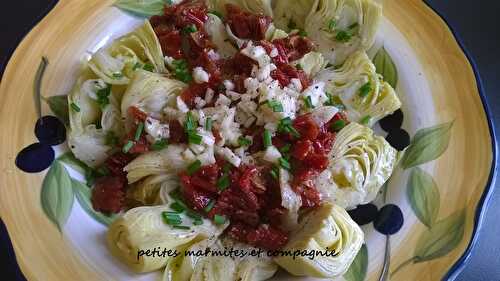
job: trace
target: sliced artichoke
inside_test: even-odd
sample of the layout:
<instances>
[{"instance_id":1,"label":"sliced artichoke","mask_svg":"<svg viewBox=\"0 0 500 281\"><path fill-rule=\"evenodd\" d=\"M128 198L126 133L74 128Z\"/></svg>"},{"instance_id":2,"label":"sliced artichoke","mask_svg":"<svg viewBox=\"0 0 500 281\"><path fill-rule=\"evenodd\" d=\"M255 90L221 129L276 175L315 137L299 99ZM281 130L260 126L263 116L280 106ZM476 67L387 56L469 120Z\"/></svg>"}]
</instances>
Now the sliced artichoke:
<instances>
[{"instance_id":1,"label":"sliced artichoke","mask_svg":"<svg viewBox=\"0 0 500 281\"><path fill-rule=\"evenodd\" d=\"M121 217L117 219L110 225L107 235L107 245L113 255L119 259L136 272L149 272L157 270L165 266L169 262L169 257L149 256L143 255L139 257L139 251L143 251L159 249L161 253L162 249L172 250L181 247L193 241L201 240L220 235L224 226L216 226L206 219L202 225L194 225L188 230L174 228L163 221L162 213L166 211L170 211L168 207L164 206L155 206L153 207L140 207L132 209L127 212Z\"/></svg>"},{"instance_id":2,"label":"sliced artichoke","mask_svg":"<svg viewBox=\"0 0 500 281\"><path fill-rule=\"evenodd\" d=\"M351 209L360 204L364 204L374 200L381 186L385 183L392 173L397 161L398 155L397 151L382 137L374 135L372 130L356 123L350 123L338 133L334 144L329 156L329 164L327 169L319 175L315 181L315 185L321 194L323 199L334 203L344 208Z\"/></svg>"},{"instance_id":3,"label":"sliced artichoke","mask_svg":"<svg viewBox=\"0 0 500 281\"><path fill-rule=\"evenodd\" d=\"M189 164L195 161L195 156L186 155L185 151L188 149L186 145L170 145L166 148L159 151L154 151L142 154L127 165L123 170L127 172L127 176L129 183L133 183L151 175L157 175L167 173L176 173L186 169Z\"/></svg>"},{"instance_id":4,"label":"sliced artichoke","mask_svg":"<svg viewBox=\"0 0 500 281\"><path fill-rule=\"evenodd\" d=\"M230 4L235 5L239 7L243 10L255 14L262 14L273 17L272 0L208 0L208 6L212 9L217 11L226 16L226 10L225 5Z\"/></svg>"},{"instance_id":5,"label":"sliced artichoke","mask_svg":"<svg viewBox=\"0 0 500 281\"><path fill-rule=\"evenodd\" d=\"M208 19L205 24L205 29L207 33L211 38L212 42L214 43L217 48L218 53L225 58L230 58L234 56L239 50L229 42L230 39L226 31L226 27L222 21L218 16L212 14L208 14Z\"/></svg>"},{"instance_id":6,"label":"sliced artichoke","mask_svg":"<svg viewBox=\"0 0 500 281\"><path fill-rule=\"evenodd\" d=\"M108 47L104 47L98 50L92 57L88 63L88 65L94 72L99 77L109 84L123 85L128 84L130 80L133 76L136 69L142 68L146 63L151 64L155 72L164 73L166 70L163 55L160 44L149 21L145 20L144 24L129 34L116 40Z\"/></svg>"},{"instance_id":7,"label":"sliced artichoke","mask_svg":"<svg viewBox=\"0 0 500 281\"><path fill-rule=\"evenodd\" d=\"M308 256L285 256L274 259L279 265L290 273L297 276L306 276L322 278L333 278L342 275L347 271L361 247L364 240L364 236L363 232L358 225L354 222L343 208L329 203L325 203L302 218L298 230L292 233L290 240L285 247L284 251L297 252L303 252L320 251L324 253L328 253L331 255L317 255L312 259Z\"/></svg>"},{"instance_id":8,"label":"sliced artichoke","mask_svg":"<svg viewBox=\"0 0 500 281\"><path fill-rule=\"evenodd\" d=\"M161 118L164 108L169 107L175 107L177 95L187 86L185 84L177 80L167 78L159 74L142 70L138 70L130 84L122 99L121 107L122 117L127 119L127 111L129 107L134 106L154 117Z\"/></svg>"},{"instance_id":9,"label":"sliced artichoke","mask_svg":"<svg viewBox=\"0 0 500 281\"><path fill-rule=\"evenodd\" d=\"M183 281L187 280L206 281L232 281L236 280L245 281L257 281L266 280L273 276L277 270L277 266L270 258L264 257L262 253L260 258L256 256L236 257L229 257L212 255L200 257L182 255L174 259L171 259L166 268L163 281ZM252 252L258 253L258 249L247 246L239 243L235 243L228 239L219 240L213 239L207 239L192 245L184 250L195 253L199 251L204 252L209 247L213 251L223 251L231 248L235 251L246 253L248 254Z\"/></svg>"},{"instance_id":10,"label":"sliced artichoke","mask_svg":"<svg viewBox=\"0 0 500 281\"><path fill-rule=\"evenodd\" d=\"M300 65L302 69L303 69L305 73L312 77L324 69L327 64L327 63L322 54L318 52L313 51L303 56L301 59L294 62L295 65Z\"/></svg>"},{"instance_id":11,"label":"sliced artichoke","mask_svg":"<svg viewBox=\"0 0 500 281\"><path fill-rule=\"evenodd\" d=\"M274 24L279 28L285 30L303 29L305 25L305 21L315 1L316 0L297 0L293 1L287 0L275 0L274 17Z\"/></svg>"},{"instance_id":12,"label":"sliced artichoke","mask_svg":"<svg viewBox=\"0 0 500 281\"><path fill-rule=\"evenodd\" d=\"M109 103L102 108L97 101L96 92L101 87L107 87L106 83L100 79L95 79L96 77L88 68L84 68L73 89L68 96L68 104L71 105L69 109L70 129L68 132L68 143L71 150L77 158L86 164L91 167L95 167L103 163L109 156L112 147L107 144L107 136L110 132L119 137L123 132L123 124L121 120L121 115L118 102L111 91L108 97ZM100 129L96 124L101 124Z\"/></svg>"},{"instance_id":13,"label":"sliced artichoke","mask_svg":"<svg viewBox=\"0 0 500 281\"><path fill-rule=\"evenodd\" d=\"M127 189L127 199L131 200L137 203L137 206L146 206L159 205L162 203L166 203L168 202L163 202L160 195L160 191L164 185L173 186L175 187L179 185L178 182L178 177L174 174L160 174L150 176L139 182L135 185Z\"/></svg>"},{"instance_id":14,"label":"sliced artichoke","mask_svg":"<svg viewBox=\"0 0 500 281\"><path fill-rule=\"evenodd\" d=\"M310 38L318 45L318 49L332 64L337 65L342 64L349 55L358 50L366 50L372 46L374 42L376 33L382 18L382 8L376 1L370 0L315 0L305 21L304 28Z\"/></svg>"},{"instance_id":15,"label":"sliced artichoke","mask_svg":"<svg viewBox=\"0 0 500 281\"><path fill-rule=\"evenodd\" d=\"M349 120L366 124L370 127L379 120L395 111L401 107L401 103L393 88L387 82L383 81L381 76L376 73L376 68L364 51L359 51L351 55L345 62L343 66L337 69L329 68L324 70L317 75L315 79L326 83L326 90L333 95L339 97L345 107Z\"/></svg>"}]
</instances>

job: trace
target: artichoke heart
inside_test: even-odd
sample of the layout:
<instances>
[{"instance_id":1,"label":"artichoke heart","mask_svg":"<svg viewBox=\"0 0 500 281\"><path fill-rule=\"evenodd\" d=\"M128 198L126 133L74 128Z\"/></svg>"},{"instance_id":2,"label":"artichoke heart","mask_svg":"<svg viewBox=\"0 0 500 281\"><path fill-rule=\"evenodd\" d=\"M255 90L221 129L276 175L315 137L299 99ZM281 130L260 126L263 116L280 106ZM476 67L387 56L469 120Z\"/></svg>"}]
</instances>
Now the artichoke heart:
<instances>
[{"instance_id":1,"label":"artichoke heart","mask_svg":"<svg viewBox=\"0 0 500 281\"><path fill-rule=\"evenodd\" d=\"M173 228L165 223L162 218L162 213L171 210L166 206L156 206L152 207L139 207L130 210L111 224L108 230L107 237L107 245L113 255L129 266L134 272L149 272L157 270L164 267L169 262L169 257L149 256L143 255L139 256L139 251L144 251L158 249L161 253L162 249L173 250L193 242L220 235L223 230L223 226L218 227L207 220L203 224L191 226L191 229L179 229Z\"/></svg>"},{"instance_id":2,"label":"artichoke heart","mask_svg":"<svg viewBox=\"0 0 500 281\"><path fill-rule=\"evenodd\" d=\"M329 155L330 158L328 168L319 175L315 181L316 187L321 194L323 199L337 204L346 209L351 209L360 204L364 204L374 200L381 186L387 181L396 165L398 157L398 153L384 138L374 135L371 129L356 123L350 123L337 134L336 140Z\"/></svg>"},{"instance_id":3,"label":"artichoke heart","mask_svg":"<svg viewBox=\"0 0 500 281\"><path fill-rule=\"evenodd\" d=\"M298 252L305 252L317 251L317 255L313 258L301 255L295 257L291 256L281 256L275 259L278 264L290 273L297 276L308 276L322 278L333 278L341 275L346 272L356 256L361 247L364 240L364 236L363 232L358 225L354 222L343 208L329 203L325 203L301 219L300 226L296 231L291 234L290 240L283 251Z\"/></svg>"},{"instance_id":4,"label":"artichoke heart","mask_svg":"<svg viewBox=\"0 0 500 281\"><path fill-rule=\"evenodd\" d=\"M108 134L112 134L118 137L123 133L123 124L120 111L119 104L114 95L114 90L110 90L109 95L107 98L109 103L105 105L97 103L96 92L102 87L109 87L105 82L97 78L93 72L86 66L82 71L76 83L68 96L68 104L70 105L69 116L70 129L68 131L68 143L71 150L76 157L90 167L96 167L103 163L110 155L112 147L108 145L107 140ZM101 125L98 129L97 123Z\"/></svg>"},{"instance_id":5,"label":"artichoke heart","mask_svg":"<svg viewBox=\"0 0 500 281\"><path fill-rule=\"evenodd\" d=\"M358 50L367 50L372 46L375 40L375 36L382 17L382 10L381 5L372 0L316 0L312 4L304 23L304 29L312 40L318 44L318 49L333 65L339 65L343 63L349 55Z\"/></svg>"},{"instance_id":6,"label":"artichoke heart","mask_svg":"<svg viewBox=\"0 0 500 281\"><path fill-rule=\"evenodd\" d=\"M131 33L117 39L109 46L99 49L92 57L88 63L93 72L108 84L125 85L129 83L134 74L136 69L142 69L146 64L150 64L155 72L163 73L166 71L164 59L160 44L149 21L145 20L144 24L139 27Z\"/></svg>"},{"instance_id":7,"label":"artichoke heart","mask_svg":"<svg viewBox=\"0 0 500 281\"><path fill-rule=\"evenodd\" d=\"M174 107L175 105L176 98L186 86L185 84L177 80L164 77L162 75L142 70L137 70L135 76L123 96L121 106L122 118L128 118L128 107L134 106L156 118L161 118L163 111L166 107Z\"/></svg>"},{"instance_id":8,"label":"artichoke heart","mask_svg":"<svg viewBox=\"0 0 500 281\"><path fill-rule=\"evenodd\" d=\"M240 243L236 243L228 239L207 239L191 245L183 250L183 254L175 258L170 260L165 269L163 281L185 281L189 280L196 281L232 281L236 280L247 281L257 281L266 280L272 277L279 267L268 257L262 256L249 256L248 254L253 252L258 254L258 249ZM222 255L223 251L232 248L234 252L244 253L248 256L242 257L231 257ZM184 251L188 251L192 253L201 252L205 252L208 247L211 251L211 254L204 256L186 256ZM220 252L221 255L215 254Z\"/></svg>"},{"instance_id":9,"label":"artichoke heart","mask_svg":"<svg viewBox=\"0 0 500 281\"><path fill-rule=\"evenodd\" d=\"M349 120L357 122L363 121L369 126L373 125L379 120L395 111L401 107L401 103L393 88L378 75L375 67L364 51L359 51L351 55L346 61L343 66L337 69L328 68L320 72L315 78L326 83L326 90L333 95L339 97L345 107Z\"/></svg>"}]
</instances>

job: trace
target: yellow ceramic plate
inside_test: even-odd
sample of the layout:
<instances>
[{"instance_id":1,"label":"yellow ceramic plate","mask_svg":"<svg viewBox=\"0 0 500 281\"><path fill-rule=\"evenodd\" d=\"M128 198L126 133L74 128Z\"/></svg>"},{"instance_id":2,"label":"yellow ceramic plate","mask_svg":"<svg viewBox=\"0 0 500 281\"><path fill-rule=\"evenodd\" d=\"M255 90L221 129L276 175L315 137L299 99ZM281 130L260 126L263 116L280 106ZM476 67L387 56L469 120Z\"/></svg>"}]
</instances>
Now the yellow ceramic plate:
<instances>
[{"instance_id":1,"label":"yellow ceramic plate","mask_svg":"<svg viewBox=\"0 0 500 281\"><path fill-rule=\"evenodd\" d=\"M397 72L397 91L403 103L404 120L402 128L410 134L412 141L399 167L377 201L377 205L394 204L402 209L405 221L402 230L388 238L375 231L372 225L364 226L366 245L356 259L355 265L343 278L356 281L385 279L390 276L392 280L435 280L454 276L467 257L481 218L481 213L491 180L495 155L495 142L473 69L445 22L420 0L386 0L384 4L384 20L371 56L378 54L378 65ZM41 90L44 97L67 94L76 78L80 59L116 38L132 30L141 21L112 6L112 1L95 0L77 1L62 0L30 33L17 48L6 69L0 88L1 101L0 108L1 146L0 211L13 243L17 259L25 276L30 280L154 280L155 274L135 275L112 257L104 246L105 219L89 212L85 195L77 189L60 190L51 206L57 206L51 220L44 212L40 198L42 182L46 172L28 175L15 167L15 156L26 146L37 141L33 133L37 115L33 100L33 80L42 55L49 59ZM50 109L44 104L41 112L50 115ZM65 149L63 145L55 148L58 154ZM82 176L70 170L73 177ZM52 221L59 223L60 231ZM284 275L276 278L290 279Z\"/></svg>"}]
</instances>

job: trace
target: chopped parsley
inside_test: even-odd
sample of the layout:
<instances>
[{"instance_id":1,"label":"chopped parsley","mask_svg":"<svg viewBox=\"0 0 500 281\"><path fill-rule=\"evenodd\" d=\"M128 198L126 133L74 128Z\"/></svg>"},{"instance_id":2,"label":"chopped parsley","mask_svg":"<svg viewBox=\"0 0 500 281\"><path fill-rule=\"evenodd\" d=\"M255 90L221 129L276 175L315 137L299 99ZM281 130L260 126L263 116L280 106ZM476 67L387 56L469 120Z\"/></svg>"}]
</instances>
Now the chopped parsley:
<instances>
[{"instance_id":1,"label":"chopped parsley","mask_svg":"<svg viewBox=\"0 0 500 281\"><path fill-rule=\"evenodd\" d=\"M155 151L158 151L163 149L167 147L168 145L168 140L166 139L162 139L158 140L154 143L151 145L151 149Z\"/></svg>"},{"instance_id":2,"label":"chopped parsley","mask_svg":"<svg viewBox=\"0 0 500 281\"><path fill-rule=\"evenodd\" d=\"M183 59L179 60L175 60L172 62L173 70L175 78L183 82L187 83L191 82L193 78L192 77L188 67L187 61Z\"/></svg>"},{"instance_id":3,"label":"chopped parsley","mask_svg":"<svg viewBox=\"0 0 500 281\"><path fill-rule=\"evenodd\" d=\"M272 145L272 136L269 130L265 130L263 134L263 142L265 147L273 146Z\"/></svg>"},{"instance_id":4,"label":"chopped parsley","mask_svg":"<svg viewBox=\"0 0 500 281\"><path fill-rule=\"evenodd\" d=\"M144 123L142 122L140 122L137 127L136 130L134 137L135 142L136 141L139 141L140 138L144 129Z\"/></svg>"},{"instance_id":5,"label":"chopped parsley","mask_svg":"<svg viewBox=\"0 0 500 281\"><path fill-rule=\"evenodd\" d=\"M206 205L203 210L208 213L209 212L211 211L215 204L215 201L214 200L210 200L208 204L207 203L207 207Z\"/></svg>"},{"instance_id":6,"label":"chopped parsley","mask_svg":"<svg viewBox=\"0 0 500 281\"><path fill-rule=\"evenodd\" d=\"M282 112L284 111L283 106L279 101L273 100L269 100L268 99L267 104L273 111L274 112Z\"/></svg>"},{"instance_id":7,"label":"chopped parsley","mask_svg":"<svg viewBox=\"0 0 500 281\"><path fill-rule=\"evenodd\" d=\"M130 139L123 147L122 150L124 153L128 153L133 146L134 146L134 141L133 143Z\"/></svg>"},{"instance_id":8,"label":"chopped parsley","mask_svg":"<svg viewBox=\"0 0 500 281\"><path fill-rule=\"evenodd\" d=\"M212 126L213 120L209 117L207 117L205 123L205 130L210 132L211 130L212 132Z\"/></svg>"},{"instance_id":9,"label":"chopped parsley","mask_svg":"<svg viewBox=\"0 0 500 281\"><path fill-rule=\"evenodd\" d=\"M101 108L102 109L103 109L110 103L109 98L109 97L111 93L111 85L107 84L105 88L99 89L96 93L97 98L97 102Z\"/></svg>"},{"instance_id":10,"label":"chopped parsley","mask_svg":"<svg viewBox=\"0 0 500 281\"><path fill-rule=\"evenodd\" d=\"M370 122L372 117L369 115L368 115L364 116L364 117L360 119L360 123L363 125L368 125Z\"/></svg>"},{"instance_id":11,"label":"chopped parsley","mask_svg":"<svg viewBox=\"0 0 500 281\"><path fill-rule=\"evenodd\" d=\"M338 120L334 122L331 127L334 131L338 132L339 131L345 127L346 123L344 120Z\"/></svg>"},{"instance_id":12,"label":"chopped parsley","mask_svg":"<svg viewBox=\"0 0 500 281\"><path fill-rule=\"evenodd\" d=\"M189 131L191 132L188 132L188 143L193 144L201 144L202 140L202 136L193 131Z\"/></svg>"},{"instance_id":13,"label":"chopped parsley","mask_svg":"<svg viewBox=\"0 0 500 281\"><path fill-rule=\"evenodd\" d=\"M352 34L347 31L342 30L338 32L337 33L335 37L336 40L342 42L346 43L347 42L352 38Z\"/></svg>"},{"instance_id":14,"label":"chopped parsley","mask_svg":"<svg viewBox=\"0 0 500 281\"><path fill-rule=\"evenodd\" d=\"M252 143L252 141L251 140L244 137L239 137L238 140L238 142L241 147L245 147L251 145Z\"/></svg>"},{"instance_id":15,"label":"chopped parsley","mask_svg":"<svg viewBox=\"0 0 500 281\"><path fill-rule=\"evenodd\" d=\"M230 186L230 179L228 174L226 174L221 177L221 179L220 177L216 183L216 185L219 191L222 191L226 189Z\"/></svg>"},{"instance_id":16,"label":"chopped parsley","mask_svg":"<svg viewBox=\"0 0 500 281\"><path fill-rule=\"evenodd\" d=\"M293 136L297 138L301 137L300 136L300 133L294 128L292 124L292 120L288 117L287 118L281 119L278 125L278 132L283 133L289 133Z\"/></svg>"},{"instance_id":17,"label":"chopped parsley","mask_svg":"<svg viewBox=\"0 0 500 281\"><path fill-rule=\"evenodd\" d=\"M170 204L170 208L176 212L181 213L188 208L182 203L177 201Z\"/></svg>"},{"instance_id":18,"label":"chopped parsley","mask_svg":"<svg viewBox=\"0 0 500 281\"><path fill-rule=\"evenodd\" d=\"M279 161L279 165L284 169L290 171L291 169L291 164L284 158L280 158Z\"/></svg>"},{"instance_id":19,"label":"chopped parsley","mask_svg":"<svg viewBox=\"0 0 500 281\"><path fill-rule=\"evenodd\" d=\"M371 84L370 82L366 82L359 90L358 95L363 98L367 96L371 92L372 88L371 89Z\"/></svg>"},{"instance_id":20,"label":"chopped parsley","mask_svg":"<svg viewBox=\"0 0 500 281\"><path fill-rule=\"evenodd\" d=\"M200 160L196 160L196 161L190 164L187 168L187 174L191 176L192 175L198 171L201 167L201 162Z\"/></svg>"},{"instance_id":21,"label":"chopped parsley","mask_svg":"<svg viewBox=\"0 0 500 281\"><path fill-rule=\"evenodd\" d=\"M154 71L154 66L152 64L148 63L146 63L143 67L143 69L147 71L152 72Z\"/></svg>"},{"instance_id":22,"label":"chopped parsley","mask_svg":"<svg viewBox=\"0 0 500 281\"><path fill-rule=\"evenodd\" d=\"M197 32L197 28L194 24L190 24L192 25L189 25L183 28L182 31L185 35L186 34Z\"/></svg>"},{"instance_id":23,"label":"chopped parsley","mask_svg":"<svg viewBox=\"0 0 500 281\"><path fill-rule=\"evenodd\" d=\"M72 102L70 105L73 111L74 110L76 112L80 112L81 109L80 108L76 103Z\"/></svg>"},{"instance_id":24,"label":"chopped parsley","mask_svg":"<svg viewBox=\"0 0 500 281\"><path fill-rule=\"evenodd\" d=\"M313 106L311 96L308 96L304 97L304 102L307 108L311 109L314 108L314 104Z\"/></svg>"},{"instance_id":25,"label":"chopped parsley","mask_svg":"<svg viewBox=\"0 0 500 281\"><path fill-rule=\"evenodd\" d=\"M337 23L335 19L331 19L328 23L328 30L330 31L334 31L335 27L336 27Z\"/></svg>"},{"instance_id":26,"label":"chopped parsley","mask_svg":"<svg viewBox=\"0 0 500 281\"><path fill-rule=\"evenodd\" d=\"M226 217L221 215L215 214L214 216L214 220L215 224L220 225L225 223L226 221Z\"/></svg>"}]
</instances>

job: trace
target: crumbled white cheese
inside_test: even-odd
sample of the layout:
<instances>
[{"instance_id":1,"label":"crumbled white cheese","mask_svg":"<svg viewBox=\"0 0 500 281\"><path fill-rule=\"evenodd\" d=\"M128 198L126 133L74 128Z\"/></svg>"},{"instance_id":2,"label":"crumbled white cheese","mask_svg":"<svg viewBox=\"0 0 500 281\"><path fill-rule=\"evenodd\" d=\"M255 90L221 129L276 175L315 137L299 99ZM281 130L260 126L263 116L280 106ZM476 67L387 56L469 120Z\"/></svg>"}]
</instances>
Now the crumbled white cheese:
<instances>
[{"instance_id":1,"label":"crumbled white cheese","mask_svg":"<svg viewBox=\"0 0 500 281\"><path fill-rule=\"evenodd\" d=\"M169 56L165 56L164 59L165 63L169 66L172 67L173 65L174 60L175 60L174 58Z\"/></svg>"},{"instance_id":2,"label":"crumbled white cheese","mask_svg":"<svg viewBox=\"0 0 500 281\"><path fill-rule=\"evenodd\" d=\"M215 143L215 138L212 133L212 132L206 130L200 127L200 128L197 129L197 133L202 137L202 143L203 143L209 146L213 146Z\"/></svg>"},{"instance_id":3,"label":"crumbled white cheese","mask_svg":"<svg viewBox=\"0 0 500 281\"><path fill-rule=\"evenodd\" d=\"M312 105L315 107L321 105L328 100L328 97L326 96L324 88L325 88L325 83L323 82L317 82L312 85L306 89L305 89L303 93L302 93L305 98L310 97Z\"/></svg>"},{"instance_id":4,"label":"crumbled white cheese","mask_svg":"<svg viewBox=\"0 0 500 281\"><path fill-rule=\"evenodd\" d=\"M102 79L92 79L84 82L81 87L81 91L94 100L98 100L97 93L98 90L104 89L108 86L107 85Z\"/></svg>"},{"instance_id":5,"label":"crumbled white cheese","mask_svg":"<svg viewBox=\"0 0 500 281\"><path fill-rule=\"evenodd\" d=\"M223 143L226 144L228 143L232 145L238 145L238 139L241 135L239 127L239 123L234 122L235 116L236 108L235 107L228 109L224 110L224 115L220 124L219 131L223 139Z\"/></svg>"},{"instance_id":6,"label":"crumbled white cheese","mask_svg":"<svg viewBox=\"0 0 500 281\"><path fill-rule=\"evenodd\" d=\"M235 86L234 83L230 80L225 80L224 79L223 84L226 90L230 90L230 91L234 90Z\"/></svg>"},{"instance_id":7,"label":"crumbled white cheese","mask_svg":"<svg viewBox=\"0 0 500 281\"><path fill-rule=\"evenodd\" d=\"M228 90L227 92L226 90L226 95L230 97L229 98L233 101L236 101L240 99L241 98L241 94L238 93L233 91Z\"/></svg>"},{"instance_id":8,"label":"crumbled white cheese","mask_svg":"<svg viewBox=\"0 0 500 281\"><path fill-rule=\"evenodd\" d=\"M207 54L210 59L215 61L220 59L220 55L215 51L212 49L210 49L207 53Z\"/></svg>"},{"instance_id":9,"label":"crumbled white cheese","mask_svg":"<svg viewBox=\"0 0 500 281\"><path fill-rule=\"evenodd\" d=\"M215 101L215 106L229 106L231 104L231 100L224 95L220 94L216 102Z\"/></svg>"},{"instance_id":10,"label":"crumbled white cheese","mask_svg":"<svg viewBox=\"0 0 500 281\"><path fill-rule=\"evenodd\" d=\"M252 42L248 42L247 46L241 50L241 53L246 56L258 62L259 66L262 67L270 63L271 59L270 58L267 54L265 49L261 46L254 46Z\"/></svg>"},{"instance_id":11,"label":"crumbled white cheese","mask_svg":"<svg viewBox=\"0 0 500 281\"><path fill-rule=\"evenodd\" d=\"M268 64L260 68L259 69L256 76L259 81L263 81L267 80L270 76L271 72L276 69L276 66L273 64Z\"/></svg>"},{"instance_id":12,"label":"crumbled white cheese","mask_svg":"<svg viewBox=\"0 0 500 281\"><path fill-rule=\"evenodd\" d=\"M338 113L338 109L336 107L332 106L321 106L314 109L311 114L311 117L317 124L320 127L327 123Z\"/></svg>"},{"instance_id":13,"label":"crumbled white cheese","mask_svg":"<svg viewBox=\"0 0 500 281\"><path fill-rule=\"evenodd\" d=\"M148 117L147 118L144 124L145 124L144 128L147 134L149 135L156 140L165 139L169 138L170 134L169 133L169 125L167 124L162 124L159 120Z\"/></svg>"},{"instance_id":14,"label":"crumbled white cheese","mask_svg":"<svg viewBox=\"0 0 500 281\"><path fill-rule=\"evenodd\" d=\"M177 107L181 112L186 113L189 111L189 107L187 105L182 99L179 95L176 99Z\"/></svg>"},{"instance_id":15,"label":"crumbled white cheese","mask_svg":"<svg viewBox=\"0 0 500 281\"><path fill-rule=\"evenodd\" d=\"M196 97L194 101L195 105L196 108L199 109L203 108L206 104L205 100L204 100L200 97Z\"/></svg>"},{"instance_id":16,"label":"crumbled white cheese","mask_svg":"<svg viewBox=\"0 0 500 281\"><path fill-rule=\"evenodd\" d=\"M209 73L208 73L201 67L195 67L193 70L193 78L195 82L199 84L208 82L210 77Z\"/></svg>"},{"instance_id":17,"label":"crumbled white cheese","mask_svg":"<svg viewBox=\"0 0 500 281\"><path fill-rule=\"evenodd\" d=\"M268 147L267 147L263 156L263 159L268 162L273 163L277 163L281 157L281 154L278 149L274 146L270 146Z\"/></svg>"},{"instance_id":18,"label":"crumbled white cheese","mask_svg":"<svg viewBox=\"0 0 500 281\"><path fill-rule=\"evenodd\" d=\"M289 86L288 84L288 88L289 88L298 92L301 92L303 89L302 84L299 78L293 78L289 81L291 82Z\"/></svg>"},{"instance_id":19,"label":"crumbled white cheese","mask_svg":"<svg viewBox=\"0 0 500 281\"><path fill-rule=\"evenodd\" d=\"M232 152L232 150L226 147L216 147L216 153L223 157L223 158L234 166L237 167L239 167L241 163L241 159L236 155Z\"/></svg>"},{"instance_id":20,"label":"crumbled white cheese","mask_svg":"<svg viewBox=\"0 0 500 281\"><path fill-rule=\"evenodd\" d=\"M270 53L270 57L274 58L275 57L279 55L279 53L277 49L277 48L274 47L271 51Z\"/></svg>"}]
</instances>

